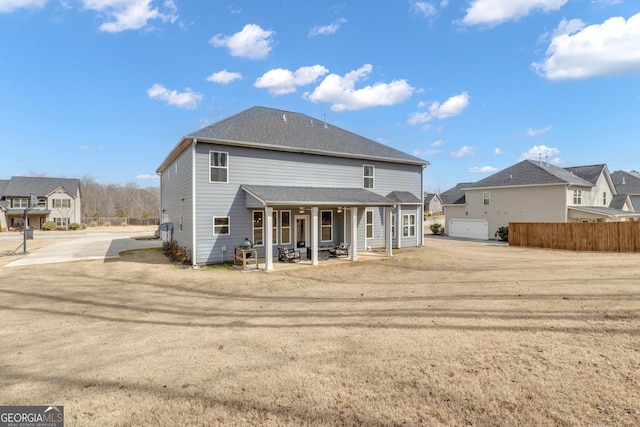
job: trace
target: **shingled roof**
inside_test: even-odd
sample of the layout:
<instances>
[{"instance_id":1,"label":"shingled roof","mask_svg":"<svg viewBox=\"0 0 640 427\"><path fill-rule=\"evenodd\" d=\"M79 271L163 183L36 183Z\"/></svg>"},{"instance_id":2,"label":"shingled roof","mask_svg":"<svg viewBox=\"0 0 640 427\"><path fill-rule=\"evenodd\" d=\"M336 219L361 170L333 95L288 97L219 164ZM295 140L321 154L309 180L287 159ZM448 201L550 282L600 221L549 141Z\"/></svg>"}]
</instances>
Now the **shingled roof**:
<instances>
[{"instance_id":1,"label":"shingled roof","mask_svg":"<svg viewBox=\"0 0 640 427\"><path fill-rule=\"evenodd\" d=\"M266 205L288 205L303 206L318 205L337 206L335 205L354 206L362 205L367 206L392 206L394 201L385 197L364 189L356 188L334 188L312 187L280 186L250 185L242 185L242 189Z\"/></svg>"},{"instance_id":2,"label":"shingled roof","mask_svg":"<svg viewBox=\"0 0 640 427\"><path fill-rule=\"evenodd\" d=\"M612 180L618 194L640 195L640 174L634 172L620 171L616 171L611 174Z\"/></svg>"},{"instance_id":3,"label":"shingled roof","mask_svg":"<svg viewBox=\"0 0 640 427\"><path fill-rule=\"evenodd\" d=\"M283 151L292 151L305 153L375 160L420 165L429 165L427 161L382 144L301 113L256 106L187 135L181 142L197 139L199 141ZM164 170L171 160L171 156L159 167L158 172ZM171 152L181 151L181 143Z\"/></svg>"},{"instance_id":4,"label":"shingled roof","mask_svg":"<svg viewBox=\"0 0 640 427\"><path fill-rule=\"evenodd\" d=\"M59 188L63 188L73 195L77 195L80 183L79 179L58 178L44 177L25 177L15 176L10 179L3 192L2 196L13 197L29 197L32 193L36 196L46 196Z\"/></svg>"},{"instance_id":5,"label":"shingled roof","mask_svg":"<svg viewBox=\"0 0 640 427\"><path fill-rule=\"evenodd\" d=\"M571 171L570 168L565 169L550 164L527 159L474 183L471 184L464 188L485 188L515 186L538 185L569 184L588 187L593 187L594 183L587 179ZM591 178L596 167L581 167L579 168L574 168L587 178Z\"/></svg>"},{"instance_id":6,"label":"shingled roof","mask_svg":"<svg viewBox=\"0 0 640 427\"><path fill-rule=\"evenodd\" d=\"M460 183L446 191L441 193L440 196L443 204L462 204L466 203L466 195L463 188L468 188L473 183Z\"/></svg>"}]
</instances>

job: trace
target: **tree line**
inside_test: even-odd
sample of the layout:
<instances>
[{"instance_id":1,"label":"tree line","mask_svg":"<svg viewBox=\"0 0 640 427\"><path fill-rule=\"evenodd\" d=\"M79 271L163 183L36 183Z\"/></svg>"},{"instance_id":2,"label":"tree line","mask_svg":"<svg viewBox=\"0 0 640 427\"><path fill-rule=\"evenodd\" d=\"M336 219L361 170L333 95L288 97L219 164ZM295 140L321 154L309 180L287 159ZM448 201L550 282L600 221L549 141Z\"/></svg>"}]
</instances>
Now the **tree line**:
<instances>
[{"instance_id":1,"label":"tree line","mask_svg":"<svg viewBox=\"0 0 640 427\"><path fill-rule=\"evenodd\" d=\"M86 218L109 217L148 218L159 218L160 187L149 187L141 188L135 183L128 183L124 185L116 184L105 184L99 183L91 176L84 176L80 181L82 216Z\"/></svg>"}]
</instances>

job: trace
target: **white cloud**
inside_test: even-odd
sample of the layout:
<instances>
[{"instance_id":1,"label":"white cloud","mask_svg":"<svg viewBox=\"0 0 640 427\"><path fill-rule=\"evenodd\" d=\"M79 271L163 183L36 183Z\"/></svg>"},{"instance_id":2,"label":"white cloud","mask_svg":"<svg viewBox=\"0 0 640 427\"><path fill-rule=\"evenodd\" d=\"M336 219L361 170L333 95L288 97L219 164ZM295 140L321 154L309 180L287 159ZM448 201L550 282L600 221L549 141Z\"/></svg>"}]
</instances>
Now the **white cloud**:
<instances>
[{"instance_id":1,"label":"white cloud","mask_svg":"<svg viewBox=\"0 0 640 427\"><path fill-rule=\"evenodd\" d=\"M148 181L159 182L160 178L158 175L154 174L139 174L136 176L136 180L144 181Z\"/></svg>"},{"instance_id":2,"label":"white cloud","mask_svg":"<svg viewBox=\"0 0 640 427\"><path fill-rule=\"evenodd\" d=\"M264 88L268 89L269 93L273 95L282 95L295 92L297 87L310 84L314 82L321 76L330 71L321 65L313 65L315 66L302 67L294 72L289 70L280 68L270 70L257 79L254 86L258 88Z\"/></svg>"},{"instance_id":3,"label":"white cloud","mask_svg":"<svg viewBox=\"0 0 640 427\"><path fill-rule=\"evenodd\" d=\"M218 83L226 85L232 82L243 78L241 74L236 72L230 72L225 69L221 71L214 73L207 77L206 80L211 82Z\"/></svg>"},{"instance_id":4,"label":"white cloud","mask_svg":"<svg viewBox=\"0 0 640 427\"><path fill-rule=\"evenodd\" d=\"M611 17L601 24L586 26L580 20L562 21L555 32L546 53L544 61L532 64L532 68L540 75L549 80L583 79L595 76L611 75L640 72L640 12L626 20L622 17Z\"/></svg>"},{"instance_id":5,"label":"white cloud","mask_svg":"<svg viewBox=\"0 0 640 427\"><path fill-rule=\"evenodd\" d=\"M40 8L44 7L48 0L0 0L0 13L8 13L12 12L17 9L24 8Z\"/></svg>"},{"instance_id":6,"label":"white cloud","mask_svg":"<svg viewBox=\"0 0 640 427\"><path fill-rule=\"evenodd\" d=\"M411 9L413 12L421 14L424 17L431 17L437 13L437 9L432 3L423 1L415 1L410 3L411 5Z\"/></svg>"},{"instance_id":7,"label":"white cloud","mask_svg":"<svg viewBox=\"0 0 640 427\"><path fill-rule=\"evenodd\" d=\"M432 146L437 147L445 145L447 142L446 140L440 139L431 144Z\"/></svg>"},{"instance_id":8,"label":"white cloud","mask_svg":"<svg viewBox=\"0 0 640 427\"><path fill-rule=\"evenodd\" d=\"M225 36L221 34L216 35L210 39L210 43L215 47L227 47L230 51L231 55L253 59L263 59L268 55L272 48L274 31L266 30L262 29L259 25L253 24L247 24L241 31L230 36Z\"/></svg>"},{"instance_id":9,"label":"white cloud","mask_svg":"<svg viewBox=\"0 0 640 427\"><path fill-rule=\"evenodd\" d=\"M184 109L195 109L199 103L204 98L202 94L193 91L189 88L186 88L184 92L178 92L174 90L169 90L157 83L147 90L148 98L162 101L173 106Z\"/></svg>"},{"instance_id":10,"label":"white cloud","mask_svg":"<svg viewBox=\"0 0 640 427\"><path fill-rule=\"evenodd\" d=\"M371 107L393 105L404 101L411 96L414 90L404 79L385 83L378 82L359 89L355 88L356 83L371 74L372 68L371 64L366 64L362 67L348 73L344 76L333 74L328 75L313 92L304 94L305 99L315 102L326 102L334 104L330 107L333 111L354 110Z\"/></svg>"},{"instance_id":11,"label":"white cloud","mask_svg":"<svg viewBox=\"0 0 640 427\"><path fill-rule=\"evenodd\" d=\"M177 13L177 8L172 0L164 0L162 3L162 9L152 6L152 0L82 0L83 8L99 12L105 16L106 22L100 25L100 30L113 33L122 31L139 29L147 25L149 20L159 19L163 22L174 22L178 18Z\"/></svg>"},{"instance_id":12,"label":"white cloud","mask_svg":"<svg viewBox=\"0 0 640 427\"><path fill-rule=\"evenodd\" d=\"M102 151L104 147L100 146L94 147L86 145L83 145L79 147L81 149L79 150L88 151Z\"/></svg>"},{"instance_id":13,"label":"white cloud","mask_svg":"<svg viewBox=\"0 0 640 427\"><path fill-rule=\"evenodd\" d=\"M498 168L490 166L484 166L480 167L472 167L467 170L470 173L491 173L495 172L499 169Z\"/></svg>"},{"instance_id":14,"label":"white cloud","mask_svg":"<svg viewBox=\"0 0 640 427\"><path fill-rule=\"evenodd\" d=\"M541 10L546 12L560 9L569 0L473 0L468 8L464 17L461 22L466 25L480 25L484 24L492 26L500 24L511 20L515 20L528 15L535 10Z\"/></svg>"},{"instance_id":15,"label":"white cloud","mask_svg":"<svg viewBox=\"0 0 640 427\"><path fill-rule=\"evenodd\" d=\"M336 33L341 26L348 21L342 17L335 22L325 26L316 26L309 31L309 36L331 35Z\"/></svg>"},{"instance_id":16,"label":"white cloud","mask_svg":"<svg viewBox=\"0 0 640 427\"><path fill-rule=\"evenodd\" d=\"M441 104L435 100L428 108L428 111L422 112L418 112L411 114L407 122L412 125L427 122L435 118L439 119L443 119L461 114L469 104L470 98L466 91L451 97Z\"/></svg>"},{"instance_id":17,"label":"white cloud","mask_svg":"<svg viewBox=\"0 0 640 427\"><path fill-rule=\"evenodd\" d=\"M562 160L558 157L557 157L560 152L560 150L556 148L547 147L546 145L542 145L538 146L535 146L520 155L519 161L526 160L524 159L549 161L553 163L558 164L562 163Z\"/></svg>"},{"instance_id":18,"label":"white cloud","mask_svg":"<svg viewBox=\"0 0 640 427\"><path fill-rule=\"evenodd\" d=\"M469 156L474 154L476 150L476 147L468 146L463 146L460 150L453 152L450 153L453 157L460 158Z\"/></svg>"},{"instance_id":19,"label":"white cloud","mask_svg":"<svg viewBox=\"0 0 640 427\"><path fill-rule=\"evenodd\" d=\"M530 128L525 131L525 134L530 137L535 137L543 134L548 132L552 129L552 125L548 125L547 127L539 129L534 129Z\"/></svg>"}]
</instances>

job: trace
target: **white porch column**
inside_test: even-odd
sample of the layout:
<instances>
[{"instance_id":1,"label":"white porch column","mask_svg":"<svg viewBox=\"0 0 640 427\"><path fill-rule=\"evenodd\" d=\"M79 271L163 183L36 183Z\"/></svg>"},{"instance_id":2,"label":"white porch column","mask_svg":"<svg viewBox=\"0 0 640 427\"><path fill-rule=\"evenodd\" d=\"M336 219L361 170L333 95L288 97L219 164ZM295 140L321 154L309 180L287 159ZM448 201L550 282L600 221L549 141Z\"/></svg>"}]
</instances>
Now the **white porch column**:
<instances>
[{"instance_id":1,"label":"white porch column","mask_svg":"<svg viewBox=\"0 0 640 427\"><path fill-rule=\"evenodd\" d=\"M268 206L265 209L265 219L264 223L265 231L265 239L264 243L265 251L265 267L267 271L273 270L273 244L272 246L273 238L273 208Z\"/></svg>"},{"instance_id":2,"label":"white porch column","mask_svg":"<svg viewBox=\"0 0 640 427\"><path fill-rule=\"evenodd\" d=\"M312 224L311 231L311 235L312 261L312 265L318 265L318 227L319 223L318 218L318 207L311 207L311 214L312 216L311 220Z\"/></svg>"},{"instance_id":3,"label":"white porch column","mask_svg":"<svg viewBox=\"0 0 640 427\"><path fill-rule=\"evenodd\" d=\"M393 207L384 207L385 217L385 237L386 257L392 257L392 242L391 227L392 215Z\"/></svg>"},{"instance_id":4,"label":"white porch column","mask_svg":"<svg viewBox=\"0 0 640 427\"><path fill-rule=\"evenodd\" d=\"M402 248L403 225L402 213L402 209L401 206L403 205L398 204L397 207L396 226L397 244L397 248Z\"/></svg>"},{"instance_id":5,"label":"white porch column","mask_svg":"<svg viewBox=\"0 0 640 427\"><path fill-rule=\"evenodd\" d=\"M357 255L358 249L357 241L358 231L357 219L358 211L358 207L352 207L351 210L351 261L357 261L358 257Z\"/></svg>"}]
</instances>

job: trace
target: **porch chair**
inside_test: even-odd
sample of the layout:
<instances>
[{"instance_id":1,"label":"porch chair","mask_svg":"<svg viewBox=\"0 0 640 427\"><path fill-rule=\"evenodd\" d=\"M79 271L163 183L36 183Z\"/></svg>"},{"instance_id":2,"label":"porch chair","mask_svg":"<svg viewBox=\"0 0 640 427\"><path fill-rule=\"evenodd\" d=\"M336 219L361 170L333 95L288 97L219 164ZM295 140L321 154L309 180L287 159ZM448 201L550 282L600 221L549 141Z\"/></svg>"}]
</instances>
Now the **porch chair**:
<instances>
[{"instance_id":1,"label":"porch chair","mask_svg":"<svg viewBox=\"0 0 640 427\"><path fill-rule=\"evenodd\" d=\"M341 243L330 250L330 254L332 257L345 256L345 257L349 255L349 244L344 242L341 242Z\"/></svg>"},{"instance_id":2,"label":"porch chair","mask_svg":"<svg viewBox=\"0 0 640 427\"><path fill-rule=\"evenodd\" d=\"M298 250L290 249L286 247L278 247L279 255L279 261L282 262L298 262L301 260L300 255L300 251Z\"/></svg>"}]
</instances>

